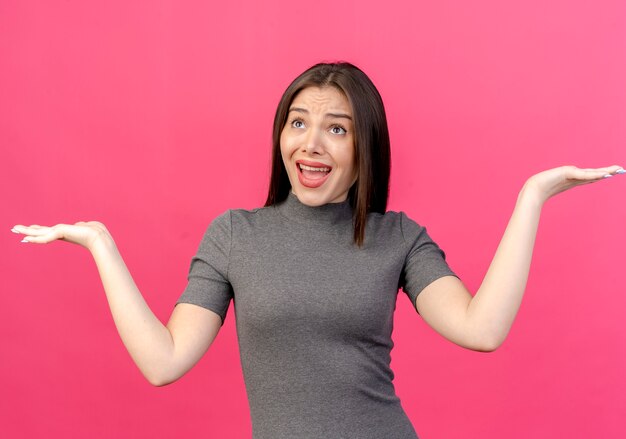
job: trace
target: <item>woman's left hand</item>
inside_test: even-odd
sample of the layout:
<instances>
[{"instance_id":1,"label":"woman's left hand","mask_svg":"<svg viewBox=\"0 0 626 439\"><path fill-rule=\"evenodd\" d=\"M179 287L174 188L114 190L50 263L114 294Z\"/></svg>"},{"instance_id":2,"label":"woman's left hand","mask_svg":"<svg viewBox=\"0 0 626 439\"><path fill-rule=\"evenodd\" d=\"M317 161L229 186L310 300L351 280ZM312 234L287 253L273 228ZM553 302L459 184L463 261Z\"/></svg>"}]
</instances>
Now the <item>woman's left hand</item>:
<instances>
[{"instance_id":1,"label":"woman's left hand","mask_svg":"<svg viewBox=\"0 0 626 439\"><path fill-rule=\"evenodd\" d=\"M464 347L481 351L490 351L496 349L506 338L519 308L527 281L542 204L552 196L576 186L607 179L605 176L625 173L619 165L595 169L582 169L572 166L564 166L539 173L529 178L520 193L513 213L494 257L477 293L473 297L456 277L446 275L426 286L417 297L415 305L422 318L438 332L448 339Z\"/></svg>"},{"instance_id":2,"label":"woman's left hand","mask_svg":"<svg viewBox=\"0 0 626 439\"><path fill-rule=\"evenodd\" d=\"M574 166L564 166L544 171L533 176L527 180L525 188L533 191L538 198L538 201L542 204L550 198L555 195L579 185L592 183L606 179L611 176L624 173L624 169L619 166L616 165L608 167L591 169L581 169Z\"/></svg>"}]
</instances>

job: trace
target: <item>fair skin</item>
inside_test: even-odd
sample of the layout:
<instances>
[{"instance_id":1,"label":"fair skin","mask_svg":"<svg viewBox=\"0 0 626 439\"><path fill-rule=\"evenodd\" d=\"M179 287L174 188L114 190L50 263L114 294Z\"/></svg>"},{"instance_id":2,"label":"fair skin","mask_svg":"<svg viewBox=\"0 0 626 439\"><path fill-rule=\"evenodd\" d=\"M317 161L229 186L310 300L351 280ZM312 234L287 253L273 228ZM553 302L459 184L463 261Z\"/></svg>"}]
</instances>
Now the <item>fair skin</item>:
<instances>
[{"instance_id":1,"label":"fair skin","mask_svg":"<svg viewBox=\"0 0 626 439\"><path fill-rule=\"evenodd\" d=\"M581 169L571 166L564 166L539 173L528 179L519 194L514 210L488 270L477 292L473 297L457 278L449 276L438 279L425 288L418 296L415 304L418 311L427 323L446 338L466 348L481 351L492 351L499 347L505 339L511 327L522 300L529 271L534 244L542 207L548 199L559 193L577 186L604 180L605 176L624 173L620 165L596 169Z\"/></svg>"},{"instance_id":2,"label":"fair skin","mask_svg":"<svg viewBox=\"0 0 626 439\"><path fill-rule=\"evenodd\" d=\"M282 132L280 141L282 158L294 193L302 203L313 206L346 201L349 189L356 180L353 121L351 107L345 96L333 87L309 87L297 94L290 107L287 122Z\"/></svg>"},{"instance_id":3,"label":"fair skin","mask_svg":"<svg viewBox=\"0 0 626 439\"><path fill-rule=\"evenodd\" d=\"M480 287L473 297L456 277L443 277L427 286L418 296L415 305L425 321L444 337L466 348L482 351L495 350L506 337L519 308L527 279L541 209L548 198L579 185L597 182L608 176L624 173L619 165L595 169L580 169L569 165L538 173L527 180L519 194L515 208L492 262ZM187 372L202 356L211 345L221 326L221 318L213 311L191 304L180 304L175 307L167 325L163 325L146 304L124 262L111 235L103 224L96 222L80 222L72 225L60 224L50 227L17 225L12 230L25 236L23 242L42 244L60 240L84 246L92 255L97 266L117 329L131 356L149 382L158 386L173 382ZM281 134L281 151L293 191L302 203L313 206L345 200L351 186L357 177L354 162L354 137L351 108L345 96L333 88L308 88L299 93L290 107L289 119Z\"/></svg>"}]
</instances>

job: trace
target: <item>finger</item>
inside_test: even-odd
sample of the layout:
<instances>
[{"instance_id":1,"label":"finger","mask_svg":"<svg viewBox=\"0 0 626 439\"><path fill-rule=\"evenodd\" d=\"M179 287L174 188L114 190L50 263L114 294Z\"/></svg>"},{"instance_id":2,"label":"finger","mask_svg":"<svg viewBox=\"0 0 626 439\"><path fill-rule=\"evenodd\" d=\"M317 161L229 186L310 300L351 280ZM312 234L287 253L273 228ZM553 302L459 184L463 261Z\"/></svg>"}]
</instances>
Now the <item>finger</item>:
<instances>
[{"instance_id":1,"label":"finger","mask_svg":"<svg viewBox=\"0 0 626 439\"><path fill-rule=\"evenodd\" d=\"M600 170L605 171L605 175L603 175L604 180L605 179L611 177L615 175L618 175L626 173L622 167L617 165L616 165L604 168L600 168L597 170Z\"/></svg>"},{"instance_id":2,"label":"finger","mask_svg":"<svg viewBox=\"0 0 626 439\"><path fill-rule=\"evenodd\" d=\"M612 175L625 173L624 168L618 165L612 165L612 166L597 168L592 168L580 169L582 170L591 173L600 172L604 172L605 175Z\"/></svg>"},{"instance_id":3,"label":"finger","mask_svg":"<svg viewBox=\"0 0 626 439\"><path fill-rule=\"evenodd\" d=\"M47 227L35 226L37 227L29 226L16 226L11 230L17 233L28 235L32 235L37 236L45 234L49 232L51 228Z\"/></svg>"},{"instance_id":4,"label":"finger","mask_svg":"<svg viewBox=\"0 0 626 439\"><path fill-rule=\"evenodd\" d=\"M43 234L39 235L31 235L25 236L21 242L26 243L30 243L45 244L53 241L59 239L58 232L51 229L48 233Z\"/></svg>"},{"instance_id":5,"label":"finger","mask_svg":"<svg viewBox=\"0 0 626 439\"><path fill-rule=\"evenodd\" d=\"M60 240L64 239L66 230L68 226L64 224L58 224L51 227L44 227L32 229L28 228L24 229L24 234L26 235L22 241L23 242L43 243L47 243L56 240Z\"/></svg>"},{"instance_id":6,"label":"finger","mask_svg":"<svg viewBox=\"0 0 626 439\"><path fill-rule=\"evenodd\" d=\"M583 169L573 167L566 169L566 175L565 175L568 180L589 181L596 181L601 179L605 177L605 175L610 175L607 170L602 168L592 169Z\"/></svg>"},{"instance_id":7,"label":"finger","mask_svg":"<svg viewBox=\"0 0 626 439\"><path fill-rule=\"evenodd\" d=\"M34 225L27 226L21 225L16 225L10 230L14 233L19 234L29 234L36 233L37 230L48 229L50 228L46 226Z\"/></svg>"},{"instance_id":8,"label":"finger","mask_svg":"<svg viewBox=\"0 0 626 439\"><path fill-rule=\"evenodd\" d=\"M67 225L59 224L52 227L38 227L40 228L23 227L19 229L25 236L21 242L28 243L28 242L37 243L47 243L56 240L63 240L65 231Z\"/></svg>"},{"instance_id":9,"label":"finger","mask_svg":"<svg viewBox=\"0 0 626 439\"><path fill-rule=\"evenodd\" d=\"M615 165L608 168L607 169L607 174L612 175L617 175L626 173L626 172L623 167L616 165Z\"/></svg>"},{"instance_id":10,"label":"finger","mask_svg":"<svg viewBox=\"0 0 626 439\"><path fill-rule=\"evenodd\" d=\"M23 230L31 228L39 228L42 226L35 225L27 226L19 224L17 224L11 228L11 231L15 233L22 233L22 229Z\"/></svg>"},{"instance_id":11,"label":"finger","mask_svg":"<svg viewBox=\"0 0 626 439\"><path fill-rule=\"evenodd\" d=\"M581 169L573 167L566 167L565 172L566 177L570 185L576 186L586 184L595 183L617 175L625 173L622 167L615 165L610 167L598 168Z\"/></svg>"}]
</instances>

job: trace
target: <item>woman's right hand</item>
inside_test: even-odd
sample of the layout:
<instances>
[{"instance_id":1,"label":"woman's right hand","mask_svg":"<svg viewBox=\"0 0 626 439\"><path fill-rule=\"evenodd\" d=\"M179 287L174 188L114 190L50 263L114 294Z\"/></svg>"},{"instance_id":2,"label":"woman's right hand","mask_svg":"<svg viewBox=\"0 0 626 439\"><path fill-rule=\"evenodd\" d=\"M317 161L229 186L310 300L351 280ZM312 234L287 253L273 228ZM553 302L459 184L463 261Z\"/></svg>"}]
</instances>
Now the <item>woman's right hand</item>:
<instances>
[{"instance_id":1,"label":"woman's right hand","mask_svg":"<svg viewBox=\"0 0 626 439\"><path fill-rule=\"evenodd\" d=\"M101 222L79 222L72 225L58 224L50 227L37 225L26 226L17 225L10 230L24 236L23 242L44 244L57 240L62 240L83 246L90 251L97 265L114 321L121 337L131 356L148 381L155 385L163 385L176 380L190 369L204 354L215 338L221 326L221 317L215 312L196 305L182 303L175 307L167 326L163 325L150 309L138 289L107 229Z\"/></svg>"},{"instance_id":2,"label":"woman's right hand","mask_svg":"<svg viewBox=\"0 0 626 439\"><path fill-rule=\"evenodd\" d=\"M11 231L25 236L22 242L45 244L57 240L61 240L80 245L92 251L97 242L103 240L111 239L111 235L102 223L94 221L88 222L78 222L72 225L66 224L58 224L50 227L46 226L34 225L29 226L19 225L14 226Z\"/></svg>"}]
</instances>

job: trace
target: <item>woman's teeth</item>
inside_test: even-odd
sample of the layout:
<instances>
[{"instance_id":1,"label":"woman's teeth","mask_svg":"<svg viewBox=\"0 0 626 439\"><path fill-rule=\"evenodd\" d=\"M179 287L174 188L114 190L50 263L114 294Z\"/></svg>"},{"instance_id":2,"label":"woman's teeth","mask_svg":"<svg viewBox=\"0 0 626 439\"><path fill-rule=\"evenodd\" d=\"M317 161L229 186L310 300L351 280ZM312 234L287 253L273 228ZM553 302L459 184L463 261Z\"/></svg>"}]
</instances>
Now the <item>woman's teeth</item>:
<instances>
[{"instance_id":1,"label":"woman's teeth","mask_svg":"<svg viewBox=\"0 0 626 439\"><path fill-rule=\"evenodd\" d=\"M300 169L303 170L310 171L325 172L329 172L330 170L330 168L326 167L316 168L318 167L312 167L301 164L299 164Z\"/></svg>"}]
</instances>

